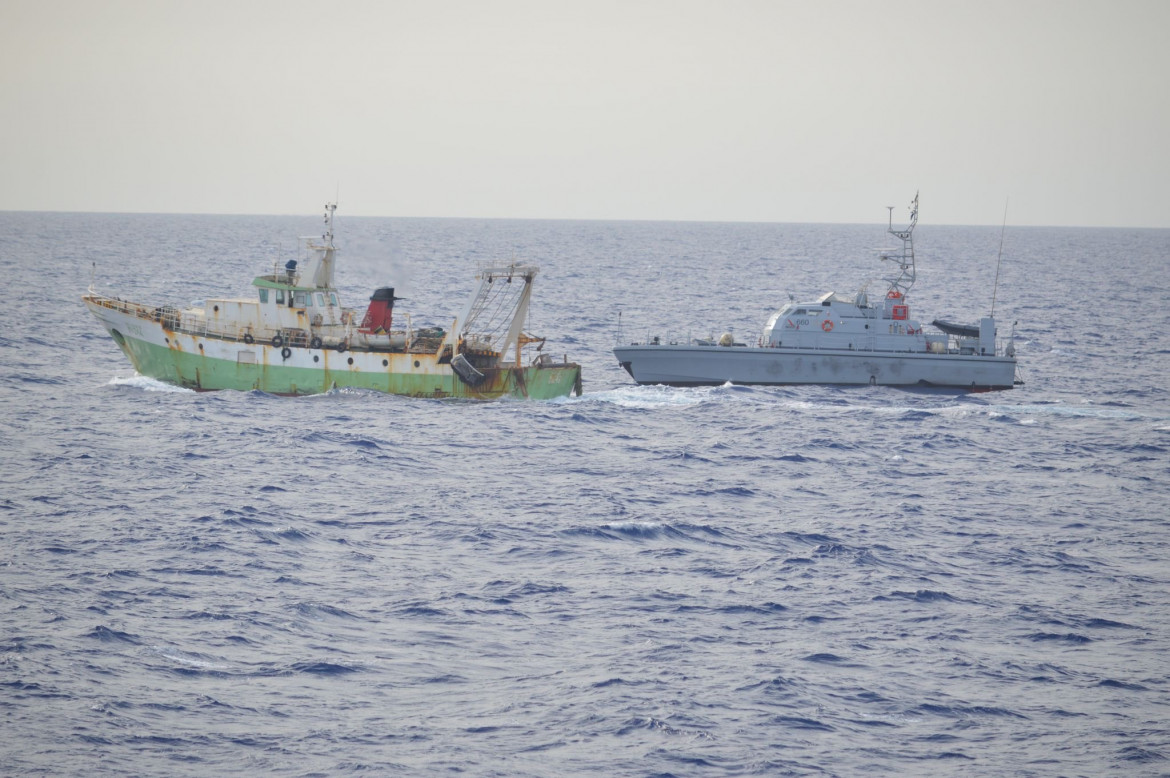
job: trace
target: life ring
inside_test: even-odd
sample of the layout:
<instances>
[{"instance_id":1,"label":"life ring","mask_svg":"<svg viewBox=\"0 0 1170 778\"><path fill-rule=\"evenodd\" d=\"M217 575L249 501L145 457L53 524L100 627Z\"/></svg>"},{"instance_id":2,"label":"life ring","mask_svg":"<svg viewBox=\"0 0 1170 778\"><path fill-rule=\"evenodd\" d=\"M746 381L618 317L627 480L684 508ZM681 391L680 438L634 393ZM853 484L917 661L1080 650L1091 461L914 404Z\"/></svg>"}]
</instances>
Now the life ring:
<instances>
[{"instance_id":1,"label":"life ring","mask_svg":"<svg viewBox=\"0 0 1170 778\"><path fill-rule=\"evenodd\" d=\"M314 336L310 342L310 348L315 349L320 349L323 345L320 337Z\"/></svg>"},{"instance_id":2,"label":"life ring","mask_svg":"<svg viewBox=\"0 0 1170 778\"><path fill-rule=\"evenodd\" d=\"M254 343L254 338L251 333L245 333L243 336L243 342L249 345Z\"/></svg>"},{"instance_id":3,"label":"life ring","mask_svg":"<svg viewBox=\"0 0 1170 778\"><path fill-rule=\"evenodd\" d=\"M282 348L281 352L282 360L286 360L290 357L292 352L290 348L286 346Z\"/></svg>"},{"instance_id":4,"label":"life ring","mask_svg":"<svg viewBox=\"0 0 1170 778\"><path fill-rule=\"evenodd\" d=\"M281 348L284 344L284 340L282 336L278 334L279 335L274 336L270 344L275 348Z\"/></svg>"},{"instance_id":5,"label":"life ring","mask_svg":"<svg viewBox=\"0 0 1170 778\"><path fill-rule=\"evenodd\" d=\"M901 292L896 289L890 289L887 294L887 299L901 299L903 295Z\"/></svg>"},{"instance_id":6,"label":"life ring","mask_svg":"<svg viewBox=\"0 0 1170 778\"><path fill-rule=\"evenodd\" d=\"M832 331L834 326L833 321L827 319L822 322L821 328L827 333Z\"/></svg>"},{"instance_id":7,"label":"life ring","mask_svg":"<svg viewBox=\"0 0 1170 778\"><path fill-rule=\"evenodd\" d=\"M345 340L340 340L336 345L336 349L340 354L346 351L348 346Z\"/></svg>"}]
</instances>

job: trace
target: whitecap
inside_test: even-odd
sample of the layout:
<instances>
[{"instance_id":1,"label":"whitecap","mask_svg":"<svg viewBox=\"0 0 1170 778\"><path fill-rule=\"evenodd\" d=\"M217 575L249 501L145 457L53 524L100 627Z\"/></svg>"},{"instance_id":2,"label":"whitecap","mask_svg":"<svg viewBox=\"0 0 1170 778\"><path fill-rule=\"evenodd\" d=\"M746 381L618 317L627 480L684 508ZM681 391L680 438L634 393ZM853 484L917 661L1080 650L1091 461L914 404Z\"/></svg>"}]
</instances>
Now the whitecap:
<instances>
[{"instance_id":1,"label":"whitecap","mask_svg":"<svg viewBox=\"0 0 1170 778\"><path fill-rule=\"evenodd\" d=\"M107 385L116 386L128 386L146 391L180 393L195 393L194 390L165 383L136 373L133 377L115 377L110 380Z\"/></svg>"},{"instance_id":2,"label":"whitecap","mask_svg":"<svg viewBox=\"0 0 1170 778\"><path fill-rule=\"evenodd\" d=\"M1047 404L1043 405L1000 405L988 406L987 410L988 414L1043 416L1080 417L1129 420L1139 419L1144 416L1140 413L1121 409L1062 405L1064 404Z\"/></svg>"},{"instance_id":3,"label":"whitecap","mask_svg":"<svg viewBox=\"0 0 1170 778\"><path fill-rule=\"evenodd\" d=\"M648 534L657 532L665 528L662 523L650 521L642 521L626 520L628 521L612 522L601 525L601 528L625 533Z\"/></svg>"},{"instance_id":4,"label":"whitecap","mask_svg":"<svg viewBox=\"0 0 1170 778\"><path fill-rule=\"evenodd\" d=\"M694 388L680 388L655 385L624 387L585 395L572 402L589 401L603 402L627 408L650 409L680 407L689 407L701 404L710 399L711 391L710 387Z\"/></svg>"},{"instance_id":5,"label":"whitecap","mask_svg":"<svg viewBox=\"0 0 1170 778\"><path fill-rule=\"evenodd\" d=\"M159 646L153 646L143 652L172 662L208 670L228 670L228 665L209 661L197 654L191 654L177 649Z\"/></svg>"}]
</instances>

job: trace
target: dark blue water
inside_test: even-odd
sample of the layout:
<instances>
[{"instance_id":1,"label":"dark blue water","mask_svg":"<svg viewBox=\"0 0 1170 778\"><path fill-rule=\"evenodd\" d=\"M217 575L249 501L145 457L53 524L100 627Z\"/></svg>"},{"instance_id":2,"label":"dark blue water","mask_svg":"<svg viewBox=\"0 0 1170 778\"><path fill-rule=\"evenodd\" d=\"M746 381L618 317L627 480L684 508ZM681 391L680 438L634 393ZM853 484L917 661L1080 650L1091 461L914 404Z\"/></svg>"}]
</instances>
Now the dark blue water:
<instances>
[{"instance_id":1,"label":"dark blue water","mask_svg":"<svg viewBox=\"0 0 1170 778\"><path fill-rule=\"evenodd\" d=\"M447 325L470 290L477 261L515 257L541 264L531 328L585 367L585 396L548 403L427 401L351 392L289 400L255 393L192 394L139 378L78 299L88 285L141 300L171 302L248 293L250 278L319 228L319 218L0 214L0 256L8 283L0 342L0 773L69 775L350 774L510 776L909 775L1156 775L1170 773L1170 396L1169 231L1008 229L995 311L1008 329L1015 320L1025 387L983 396L873 388L636 388L610 355L619 309L627 333L754 335L789 293L851 292L881 270L870 249L885 243L882 226L338 219L341 287L350 304L363 304L374 285L394 284L416 324ZM999 229L932 226L925 211L918 231L919 281L912 300L919 317L972 321L990 308Z\"/></svg>"}]
</instances>

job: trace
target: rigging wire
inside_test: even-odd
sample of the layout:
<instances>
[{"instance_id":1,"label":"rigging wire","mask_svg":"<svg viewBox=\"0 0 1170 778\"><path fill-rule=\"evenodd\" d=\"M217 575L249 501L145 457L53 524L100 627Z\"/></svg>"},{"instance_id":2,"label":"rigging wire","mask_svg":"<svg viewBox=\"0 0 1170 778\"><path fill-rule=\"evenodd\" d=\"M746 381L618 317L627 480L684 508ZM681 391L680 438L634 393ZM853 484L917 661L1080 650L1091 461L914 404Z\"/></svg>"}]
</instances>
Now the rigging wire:
<instances>
[{"instance_id":1,"label":"rigging wire","mask_svg":"<svg viewBox=\"0 0 1170 778\"><path fill-rule=\"evenodd\" d=\"M1000 240L995 279L993 287L993 296L990 314L993 318L995 309L998 287L998 282L1002 257L1002 253L1004 238L1004 234L1006 230L1006 222L1010 197L1005 199L1005 207L1004 211L1003 224L1001 228L1001 238Z\"/></svg>"}]
</instances>

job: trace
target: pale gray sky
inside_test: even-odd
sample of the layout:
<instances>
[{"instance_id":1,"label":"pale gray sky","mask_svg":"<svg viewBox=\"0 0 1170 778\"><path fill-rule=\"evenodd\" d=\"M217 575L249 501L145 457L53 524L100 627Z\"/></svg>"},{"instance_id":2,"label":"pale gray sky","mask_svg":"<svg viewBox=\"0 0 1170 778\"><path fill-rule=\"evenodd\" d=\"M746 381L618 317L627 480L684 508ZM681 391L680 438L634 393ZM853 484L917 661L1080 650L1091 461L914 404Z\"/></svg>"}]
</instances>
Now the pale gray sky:
<instances>
[{"instance_id":1,"label":"pale gray sky","mask_svg":"<svg viewBox=\"0 0 1170 778\"><path fill-rule=\"evenodd\" d=\"M0 0L0 210L311 214L340 189L341 211L347 215L846 222L884 222L886 204L904 207L920 188L924 222L998 224L1010 197L1009 224L1170 227L1170 2L1129 0L828 1L682 0L307 2L296 0Z\"/></svg>"}]
</instances>

